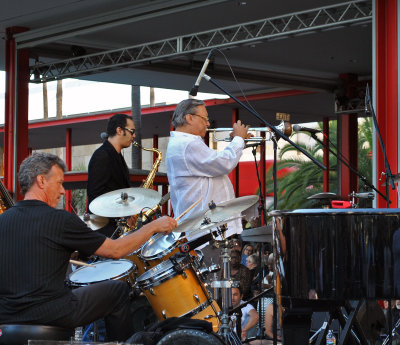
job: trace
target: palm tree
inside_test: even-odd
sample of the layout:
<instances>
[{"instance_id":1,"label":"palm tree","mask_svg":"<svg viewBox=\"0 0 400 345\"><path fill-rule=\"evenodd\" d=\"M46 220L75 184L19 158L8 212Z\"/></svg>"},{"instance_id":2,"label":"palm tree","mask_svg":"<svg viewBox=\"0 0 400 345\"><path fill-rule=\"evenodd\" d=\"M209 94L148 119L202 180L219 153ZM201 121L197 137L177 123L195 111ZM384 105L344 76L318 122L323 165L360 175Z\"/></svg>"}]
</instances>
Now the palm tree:
<instances>
[{"instance_id":1,"label":"palm tree","mask_svg":"<svg viewBox=\"0 0 400 345\"><path fill-rule=\"evenodd\" d=\"M310 196L323 191L323 173L321 169L312 162L303 156L296 156L293 154L296 149L292 145L288 144L283 146L279 153L279 161L277 165L278 175L280 170L287 168L292 168L291 172L277 179L278 209L287 209L306 208L315 206L315 201L306 199ZM359 126L359 171L371 182L372 168L370 153L372 146L372 123L370 118L365 118L360 121ZM337 158L332 154L329 155L330 165L330 183L329 190L334 193L337 193L337 187L336 183L337 177ZM302 148L306 150L316 159L321 162L323 161L322 150L322 145L318 142L314 141L307 145L303 144L299 144ZM337 125L336 121L331 121L329 126L331 142L331 148L335 153ZM272 168L267 171L267 193L273 192ZM364 186L360 186L360 191L365 189ZM322 127L321 122L318 127ZM272 210L273 204L270 208Z\"/></svg>"}]
</instances>

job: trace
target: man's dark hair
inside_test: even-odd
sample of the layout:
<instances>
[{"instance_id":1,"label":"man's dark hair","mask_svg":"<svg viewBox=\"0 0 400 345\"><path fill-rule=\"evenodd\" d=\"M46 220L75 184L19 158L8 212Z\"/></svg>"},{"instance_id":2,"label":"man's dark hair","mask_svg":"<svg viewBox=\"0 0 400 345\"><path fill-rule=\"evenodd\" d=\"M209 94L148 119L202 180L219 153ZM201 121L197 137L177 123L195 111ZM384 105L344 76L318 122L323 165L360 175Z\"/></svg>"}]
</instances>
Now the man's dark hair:
<instances>
[{"instance_id":1,"label":"man's dark hair","mask_svg":"<svg viewBox=\"0 0 400 345\"><path fill-rule=\"evenodd\" d=\"M107 133L108 137L112 137L112 136L116 135L116 131L118 127L122 128L123 129L125 128L127 124L127 120L129 119L133 121L132 117L128 115L124 114L115 114L108 120L107 129Z\"/></svg>"},{"instance_id":2,"label":"man's dark hair","mask_svg":"<svg viewBox=\"0 0 400 345\"><path fill-rule=\"evenodd\" d=\"M241 286L239 285L241 284L234 286L231 287L233 288L237 288L238 289L241 296L243 295L243 291Z\"/></svg>"},{"instance_id":3,"label":"man's dark hair","mask_svg":"<svg viewBox=\"0 0 400 345\"><path fill-rule=\"evenodd\" d=\"M42 152L38 152L40 153L35 153L28 157L24 159L20 166L18 177L21 190L21 194L25 194L30 189L38 175L44 175L48 174L51 169L54 165L58 165L64 172L68 169L67 168L64 162L57 156L53 154Z\"/></svg>"},{"instance_id":4,"label":"man's dark hair","mask_svg":"<svg viewBox=\"0 0 400 345\"><path fill-rule=\"evenodd\" d=\"M181 101L177 106L173 115L171 124L174 129L178 127L182 126L186 124L186 120L185 116L188 114L196 114L196 109L198 106L205 105L203 101L195 99L188 99Z\"/></svg>"},{"instance_id":5,"label":"man's dark hair","mask_svg":"<svg viewBox=\"0 0 400 345\"><path fill-rule=\"evenodd\" d=\"M231 250L231 257L234 256L239 256L237 257L241 258L241 252L237 250Z\"/></svg>"}]
</instances>

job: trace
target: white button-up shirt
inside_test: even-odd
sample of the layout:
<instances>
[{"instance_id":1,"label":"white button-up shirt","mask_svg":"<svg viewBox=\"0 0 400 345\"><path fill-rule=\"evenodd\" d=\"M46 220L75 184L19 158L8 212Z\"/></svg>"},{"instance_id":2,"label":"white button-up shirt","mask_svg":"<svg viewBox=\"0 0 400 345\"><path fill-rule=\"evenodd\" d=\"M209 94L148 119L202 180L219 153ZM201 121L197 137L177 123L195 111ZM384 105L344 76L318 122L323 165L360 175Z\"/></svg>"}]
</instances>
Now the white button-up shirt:
<instances>
[{"instance_id":1,"label":"white button-up shirt","mask_svg":"<svg viewBox=\"0 0 400 345\"><path fill-rule=\"evenodd\" d=\"M173 131L169 141L166 156L166 165L168 178L170 186L170 197L175 216L179 215L197 201L202 198L202 202L185 215L184 219L208 210L208 204L212 199L215 204L230 200L235 198L233 187L228 176L227 176L237 165L244 149L244 140L237 135L224 150L218 152L208 147L200 136L177 131ZM240 218L228 223L227 237L235 233L240 234L242 231L242 224Z\"/></svg>"}]
</instances>

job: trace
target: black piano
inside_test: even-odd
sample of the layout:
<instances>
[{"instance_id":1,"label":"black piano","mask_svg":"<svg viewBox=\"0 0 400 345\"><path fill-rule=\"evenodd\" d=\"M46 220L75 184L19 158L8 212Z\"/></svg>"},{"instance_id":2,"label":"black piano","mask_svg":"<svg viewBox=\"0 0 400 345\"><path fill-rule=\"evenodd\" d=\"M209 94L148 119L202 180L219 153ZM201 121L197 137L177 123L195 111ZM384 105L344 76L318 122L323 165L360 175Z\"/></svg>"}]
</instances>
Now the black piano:
<instances>
[{"instance_id":1,"label":"black piano","mask_svg":"<svg viewBox=\"0 0 400 345\"><path fill-rule=\"evenodd\" d=\"M270 213L274 221L274 242L276 253L275 259L282 305L287 309L333 310L338 306L345 305L348 300L400 299L400 209L301 209L290 211L274 211Z\"/></svg>"}]
</instances>

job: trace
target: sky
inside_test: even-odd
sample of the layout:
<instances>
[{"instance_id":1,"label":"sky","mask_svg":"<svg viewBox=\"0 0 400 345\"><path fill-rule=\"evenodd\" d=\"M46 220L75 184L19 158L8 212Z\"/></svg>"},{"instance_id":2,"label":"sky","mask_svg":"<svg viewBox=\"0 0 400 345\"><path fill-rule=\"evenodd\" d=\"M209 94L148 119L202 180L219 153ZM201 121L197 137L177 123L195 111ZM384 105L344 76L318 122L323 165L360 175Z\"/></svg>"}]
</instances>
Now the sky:
<instances>
[{"instance_id":1,"label":"sky","mask_svg":"<svg viewBox=\"0 0 400 345\"><path fill-rule=\"evenodd\" d=\"M131 85L96 82L74 79L63 79L63 115L86 114L90 112L98 112L100 111L109 112L115 109L128 108L131 106ZM43 118L43 103L42 84L35 84L29 83L29 120L31 120ZM188 92L184 91L163 89L155 88L155 104L174 104L188 97ZM49 82L47 87L48 93L48 99L49 117L56 117L56 82ZM5 96L5 72L0 70L0 124L4 124ZM148 105L150 102L150 89L147 87L141 87L141 105ZM198 99L222 98L226 98L226 95L221 95L202 93L198 93Z\"/></svg>"}]
</instances>

